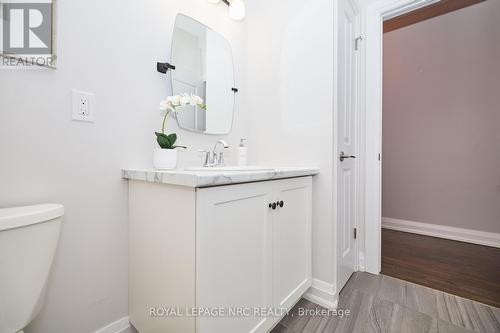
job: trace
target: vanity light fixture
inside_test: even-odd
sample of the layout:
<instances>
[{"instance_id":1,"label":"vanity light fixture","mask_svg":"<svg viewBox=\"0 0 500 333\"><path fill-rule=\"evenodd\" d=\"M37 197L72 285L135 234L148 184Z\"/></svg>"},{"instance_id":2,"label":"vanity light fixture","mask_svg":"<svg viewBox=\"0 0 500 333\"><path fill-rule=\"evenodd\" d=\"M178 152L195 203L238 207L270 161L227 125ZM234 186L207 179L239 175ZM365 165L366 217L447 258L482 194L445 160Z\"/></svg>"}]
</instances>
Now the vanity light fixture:
<instances>
[{"instance_id":1,"label":"vanity light fixture","mask_svg":"<svg viewBox=\"0 0 500 333\"><path fill-rule=\"evenodd\" d=\"M240 21L244 19L246 14L245 5L244 0L206 0L210 3L215 4L222 2L229 6L229 17L234 20L236 21Z\"/></svg>"}]
</instances>

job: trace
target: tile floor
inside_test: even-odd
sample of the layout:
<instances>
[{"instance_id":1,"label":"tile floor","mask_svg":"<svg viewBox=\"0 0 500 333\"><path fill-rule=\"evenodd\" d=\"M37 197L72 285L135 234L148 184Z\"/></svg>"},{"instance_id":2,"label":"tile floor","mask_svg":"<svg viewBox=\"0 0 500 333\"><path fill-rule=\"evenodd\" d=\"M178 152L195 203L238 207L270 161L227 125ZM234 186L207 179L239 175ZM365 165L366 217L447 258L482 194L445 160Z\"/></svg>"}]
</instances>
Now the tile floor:
<instances>
[{"instance_id":1,"label":"tile floor","mask_svg":"<svg viewBox=\"0 0 500 333\"><path fill-rule=\"evenodd\" d=\"M491 333L500 332L500 309L425 287L382 275L374 275L366 273L355 273L341 293L338 309L350 310L352 315L341 318L334 316L298 316L299 307L311 309L320 307L302 299L271 333L361 333L382 332L407 333L411 332L446 333Z\"/></svg>"}]
</instances>

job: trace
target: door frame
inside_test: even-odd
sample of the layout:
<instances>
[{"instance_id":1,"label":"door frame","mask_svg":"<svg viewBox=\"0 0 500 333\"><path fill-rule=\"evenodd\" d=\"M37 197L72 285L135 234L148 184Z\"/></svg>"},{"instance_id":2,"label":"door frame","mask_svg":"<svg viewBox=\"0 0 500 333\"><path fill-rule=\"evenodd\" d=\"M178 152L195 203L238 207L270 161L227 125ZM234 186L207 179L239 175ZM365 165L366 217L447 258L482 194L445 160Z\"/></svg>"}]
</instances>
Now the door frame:
<instances>
[{"instance_id":1,"label":"door frame","mask_svg":"<svg viewBox=\"0 0 500 333\"><path fill-rule=\"evenodd\" d=\"M361 141L365 147L361 147L363 159L361 176L363 177L360 181L360 192L364 194L364 198L360 198L359 212L361 232L364 237L364 243L359 252L360 269L375 274L379 274L381 270L381 232L382 168L381 158L382 150L382 121L383 67L383 21L407 13L439 1L440 0L379 0L363 8L362 17L362 27L364 42L362 48L360 96L360 122L364 123L361 133L365 135Z\"/></svg>"}]
</instances>

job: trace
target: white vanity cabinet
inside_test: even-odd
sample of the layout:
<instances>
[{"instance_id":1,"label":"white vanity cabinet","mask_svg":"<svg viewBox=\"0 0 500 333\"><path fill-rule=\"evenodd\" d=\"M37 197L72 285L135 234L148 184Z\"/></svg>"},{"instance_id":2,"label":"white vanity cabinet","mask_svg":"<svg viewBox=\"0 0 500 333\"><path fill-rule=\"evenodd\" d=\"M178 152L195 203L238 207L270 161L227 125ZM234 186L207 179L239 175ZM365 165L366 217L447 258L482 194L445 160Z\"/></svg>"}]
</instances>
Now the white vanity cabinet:
<instances>
[{"instance_id":1,"label":"white vanity cabinet","mask_svg":"<svg viewBox=\"0 0 500 333\"><path fill-rule=\"evenodd\" d=\"M129 314L131 323L142 333L249 333L268 332L281 318L279 310L291 308L311 285L311 196L312 176L200 188L163 184L134 180L129 181L130 211Z\"/></svg>"}]
</instances>

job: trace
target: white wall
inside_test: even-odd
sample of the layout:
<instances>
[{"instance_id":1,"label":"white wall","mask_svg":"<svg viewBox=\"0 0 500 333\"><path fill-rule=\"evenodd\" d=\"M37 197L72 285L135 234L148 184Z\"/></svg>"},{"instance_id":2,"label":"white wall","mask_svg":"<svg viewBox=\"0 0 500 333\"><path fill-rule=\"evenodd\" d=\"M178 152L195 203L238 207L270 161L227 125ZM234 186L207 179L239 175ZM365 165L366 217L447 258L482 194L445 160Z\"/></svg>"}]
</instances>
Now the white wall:
<instances>
[{"instance_id":1,"label":"white wall","mask_svg":"<svg viewBox=\"0 0 500 333\"><path fill-rule=\"evenodd\" d=\"M238 92L234 129L226 138L233 149L229 161L234 160L233 156L240 137L248 137L250 130L247 120L248 111L243 106L245 102L246 24L232 21L227 17L227 7L210 5L206 1L192 0L103 1L93 0L59 1L58 43L59 67L56 71L28 70L0 71L0 207L56 201L65 205L66 216L58 251L50 280L46 307L25 333L89 333L127 314L127 242L128 238L127 183L120 178L120 170L125 167L150 167L152 150L155 145L154 131L160 127L159 101L170 93L167 77L156 72L156 61L169 60L171 36L176 13L182 12L199 20L225 35L233 46ZM97 107L96 123L92 124L71 121L71 88L96 93ZM198 135L178 130L179 142L191 148L181 155L180 165L201 164L202 159L195 150L209 147L220 137Z\"/></svg>"},{"instance_id":2,"label":"white wall","mask_svg":"<svg viewBox=\"0 0 500 333\"><path fill-rule=\"evenodd\" d=\"M248 46L248 112L250 113L252 133L248 142L250 159L256 163L276 165L309 165L321 167L321 175L314 177L313 190L313 277L331 284L335 283L334 258L335 245L333 225L332 196L332 159L333 65L334 40L333 33L333 0L302 0L278 1L252 0L247 2Z\"/></svg>"},{"instance_id":3,"label":"white wall","mask_svg":"<svg viewBox=\"0 0 500 333\"><path fill-rule=\"evenodd\" d=\"M487 1L482 3L385 34L384 41L383 154L383 216L387 217L433 224L500 233L500 75L500 1Z\"/></svg>"}]
</instances>

